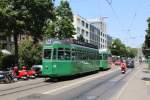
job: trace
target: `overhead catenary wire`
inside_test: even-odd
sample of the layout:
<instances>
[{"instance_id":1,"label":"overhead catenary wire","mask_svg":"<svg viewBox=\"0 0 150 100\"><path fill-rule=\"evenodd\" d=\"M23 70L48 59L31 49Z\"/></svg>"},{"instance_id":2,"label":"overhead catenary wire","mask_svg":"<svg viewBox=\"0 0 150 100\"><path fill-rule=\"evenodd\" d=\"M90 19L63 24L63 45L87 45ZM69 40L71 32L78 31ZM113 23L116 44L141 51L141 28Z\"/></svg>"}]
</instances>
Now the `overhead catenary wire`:
<instances>
[{"instance_id":1,"label":"overhead catenary wire","mask_svg":"<svg viewBox=\"0 0 150 100\"><path fill-rule=\"evenodd\" d=\"M137 16L140 9L141 4L140 1L142 0L138 0L138 5L134 13L130 24L129 25L130 30L131 29Z\"/></svg>"},{"instance_id":2,"label":"overhead catenary wire","mask_svg":"<svg viewBox=\"0 0 150 100\"><path fill-rule=\"evenodd\" d=\"M126 30L127 35L129 39L135 40L136 38L135 36L134 39L132 35L131 37L131 33L133 29L133 26L137 16L138 16L138 12L140 11L141 5L140 1L142 0L138 0L137 2L138 2L137 8L136 8L135 12L134 12L131 20L128 25L128 28ZM112 0L105 0L112 10L113 13L115 17L122 29L124 29L124 27L119 18L115 10L112 5ZM126 40L128 40L127 38Z\"/></svg>"},{"instance_id":3,"label":"overhead catenary wire","mask_svg":"<svg viewBox=\"0 0 150 100\"><path fill-rule=\"evenodd\" d=\"M133 26L136 19L136 17L137 17L141 7L141 2L140 1L142 0L137 0L138 4L136 9L135 12L134 11L130 24L129 22L128 30L129 30L131 31L127 31L128 37L130 39L134 40L138 37L131 38L133 37L131 34L132 31L130 30L133 30Z\"/></svg>"},{"instance_id":4,"label":"overhead catenary wire","mask_svg":"<svg viewBox=\"0 0 150 100\"><path fill-rule=\"evenodd\" d=\"M117 13L116 12L112 5L112 0L104 0L107 2L111 9L115 17L119 24L122 29L123 27L123 25L120 20Z\"/></svg>"}]
</instances>

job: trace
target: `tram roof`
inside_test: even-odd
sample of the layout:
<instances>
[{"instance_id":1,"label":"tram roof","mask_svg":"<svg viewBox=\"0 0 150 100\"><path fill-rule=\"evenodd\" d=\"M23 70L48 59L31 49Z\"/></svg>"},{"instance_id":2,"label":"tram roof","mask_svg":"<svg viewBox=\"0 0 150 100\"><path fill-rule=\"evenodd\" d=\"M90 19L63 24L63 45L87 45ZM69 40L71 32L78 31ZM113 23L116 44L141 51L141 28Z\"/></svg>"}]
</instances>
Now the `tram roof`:
<instances>
[{"instance_id":1,"label":"tram roof","mask_svg":"<svg viewBox=\"0 0 150 100\"><path fill-rule=\"evenodd\" d=\"M99 53L111 54L109 50L107 49L99 49Z\"/></svg>"},{"instance_id":2,"label":"tram roof","mask_svg":"<svg viewBox=\"0 0 150 100\"><path fill-rule=\"evenodd\" d=\"M73 39L66 39L62 40L54 39L46 39L44 44L47 45L61 44L69 45L72 44L78 45L91 48L98 49L98 46L88 43L84 42L81 42L77 40Z\"/></svg>"}]
</instances>

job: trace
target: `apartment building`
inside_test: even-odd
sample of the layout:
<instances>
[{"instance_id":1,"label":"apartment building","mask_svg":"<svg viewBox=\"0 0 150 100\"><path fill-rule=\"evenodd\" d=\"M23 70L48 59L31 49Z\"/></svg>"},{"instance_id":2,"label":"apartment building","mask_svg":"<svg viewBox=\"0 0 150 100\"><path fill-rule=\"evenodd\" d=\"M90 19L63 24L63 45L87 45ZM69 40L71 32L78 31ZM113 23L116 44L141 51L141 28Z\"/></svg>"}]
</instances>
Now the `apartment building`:
<instances>
[{"instance_id":1,"label":"apartment building","mask_svg":"<svg viewBox=\"0 0 150 100\"><path fill-rule=\"evenodd\" d=\"M85 19L78 15L74 15L74 20L73 24L76 30L76 35L74 35L74 37L76 40L78 36L79 37L81 34L84 38L86 43L87 42L90 43L90 23Z\"/></svg>"},{"instance_id":2,"label":"apartment building","mask_svg":"<svg viewBox=\"0 0 150 100\"><path fill-rule=\"evenodd\" d=\"M91 20L89 21L91 25L95 26L96 28L100 30L100 48L98 49L107 49L108 45L107 47L108 42L107 37L107 33L106 22L105 22L103 17L101 17L98 19Z\"/></svg>"},{"instance_id":3,"label":"apartment building","mask_svg":"<svg viewBox=\"0 0 150 100\"><path fill-rule=\"evenodd\" d=\"M107 34L107 46L108 48L112 45L113 37Z\"/></svg>"},{"instance_id":4,"label":"apartment building","mask_svg":"<svg viewBox=\"0 0 150 100\"><path fill-rule=\"evenodd\" d=\"M98 19L94 20L87 20L79 15L75 15L74 13L74 22L73 24L76 30L76 35L74 37L76 40L81 34L84 37L85 41L92 44L97 45L99 49L107 49L107 38L106 23L105 24L104 20L100 19L96 20Z\"/></svg>"}]
</instances>

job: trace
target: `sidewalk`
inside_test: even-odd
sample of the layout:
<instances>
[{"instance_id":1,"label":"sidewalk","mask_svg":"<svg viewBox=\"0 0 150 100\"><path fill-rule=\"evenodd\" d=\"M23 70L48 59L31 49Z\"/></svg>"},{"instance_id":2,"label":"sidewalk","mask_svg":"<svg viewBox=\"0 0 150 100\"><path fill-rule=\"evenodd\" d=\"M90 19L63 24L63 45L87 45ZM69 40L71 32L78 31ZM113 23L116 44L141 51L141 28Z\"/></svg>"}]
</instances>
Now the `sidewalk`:
<instances>
[{"instance_id":1,"label":"sidewalk","mask_svg":"<svg viewBox=\"0 0 150 100\"><path fill-rule=\"evenodd\" d=\"M150 70L148 69L148 65L146 64L142 64L141 67L137 68L137 69L130 78L128 82L121 88L119 92L116 96L114 100L150 100Z\"/></svg>"}]
</instances>

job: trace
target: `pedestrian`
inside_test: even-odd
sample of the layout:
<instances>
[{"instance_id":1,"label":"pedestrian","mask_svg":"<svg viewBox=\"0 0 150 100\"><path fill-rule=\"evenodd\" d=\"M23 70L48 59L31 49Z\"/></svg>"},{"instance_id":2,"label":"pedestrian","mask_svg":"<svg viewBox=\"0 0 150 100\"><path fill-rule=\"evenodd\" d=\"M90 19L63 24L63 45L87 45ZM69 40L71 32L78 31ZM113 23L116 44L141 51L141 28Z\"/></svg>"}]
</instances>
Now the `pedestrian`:
<instances>
[{"instance_id":1,"label":"pedestrian","mask_svg":"<svg viewBox=\"0 0 150 100\"><path fill-rule=\"evenodd\" d=\"M14 65L12 73L15 78L19 73L18 65L16 63L15 66Z\"/></svg>"}]
</instances>

